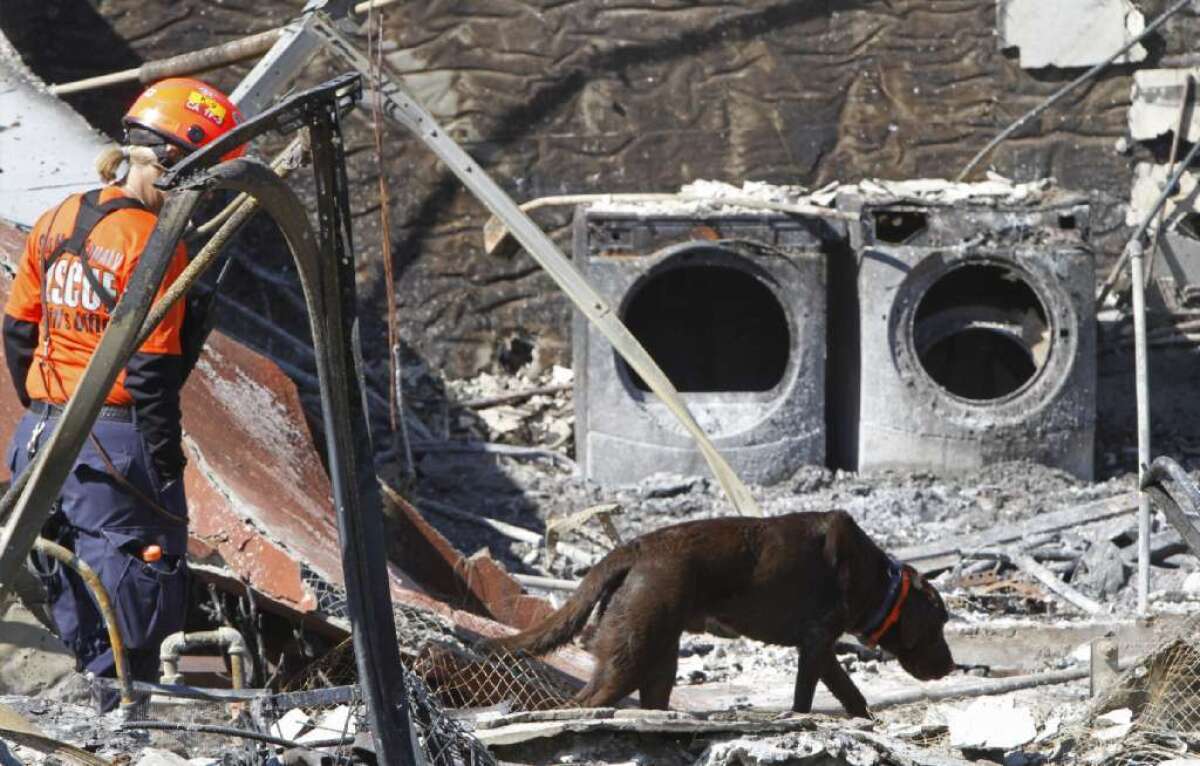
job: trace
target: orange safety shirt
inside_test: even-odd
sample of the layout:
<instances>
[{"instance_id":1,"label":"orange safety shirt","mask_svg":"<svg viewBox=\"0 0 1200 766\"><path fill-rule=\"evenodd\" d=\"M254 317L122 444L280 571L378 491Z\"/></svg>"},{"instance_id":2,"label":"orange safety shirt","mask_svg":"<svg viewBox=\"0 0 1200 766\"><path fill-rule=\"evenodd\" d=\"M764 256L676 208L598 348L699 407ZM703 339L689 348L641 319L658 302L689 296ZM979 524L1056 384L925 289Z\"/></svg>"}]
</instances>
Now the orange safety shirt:
<instances>
[{"instance_id":1,"label":"orange safety shirt","mask_svg":"<svg viewBox=\"0 0 1200 766\"><path fill-rule=\"evenodd\" d=\"M38 345L25 383L29 398L63 405L71 396L109 321L109 312L81 271L85 266L74 253L64 252L53 264L48 275L43 274L45 261L58 244L71 236L80 206L81 195L74 195L41 216L30 233L4 312L15 320L39 323ZM107 215L95 226L84 247L88 267L92 268L101 284L119 300L158 220L154 213L140 209L121 209ZM143 353L181 355L181 331L184 318L184 303L176 302L139 351ZM185 246L179 244L155 300L161 296L188 263ZM123 369L105 401L107 405L130 406L134 402L124 386L125 373ZM118 187L105 187L99 198L100 204L125 195ZM46 282L43 305L43 278Z\"/></svg>"}]
</instances>

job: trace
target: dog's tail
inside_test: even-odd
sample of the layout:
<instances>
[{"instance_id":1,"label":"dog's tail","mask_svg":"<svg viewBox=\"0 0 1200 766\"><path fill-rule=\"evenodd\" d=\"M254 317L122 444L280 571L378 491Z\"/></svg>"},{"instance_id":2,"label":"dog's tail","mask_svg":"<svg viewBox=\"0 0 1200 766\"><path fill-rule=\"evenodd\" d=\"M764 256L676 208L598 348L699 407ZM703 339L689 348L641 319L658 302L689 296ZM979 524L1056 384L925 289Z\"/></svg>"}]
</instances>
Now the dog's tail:
<instances>
[{"instance_id":1,"label":"dog's tail","mask_svg":"<svg viewBox=\"0 0 1200 766\"><path fill-rule=\"evenodd\" d=\"M591 569L574 592L563 605L539 624L513 635L484 642L480 647L487 652L494 652L499 650L524 651L536 656L547 653L567 642L582 630L597 603L605 602L620 585L637 558L637 542L631 542L614 549Z\"/></svg>"}]
</instances>

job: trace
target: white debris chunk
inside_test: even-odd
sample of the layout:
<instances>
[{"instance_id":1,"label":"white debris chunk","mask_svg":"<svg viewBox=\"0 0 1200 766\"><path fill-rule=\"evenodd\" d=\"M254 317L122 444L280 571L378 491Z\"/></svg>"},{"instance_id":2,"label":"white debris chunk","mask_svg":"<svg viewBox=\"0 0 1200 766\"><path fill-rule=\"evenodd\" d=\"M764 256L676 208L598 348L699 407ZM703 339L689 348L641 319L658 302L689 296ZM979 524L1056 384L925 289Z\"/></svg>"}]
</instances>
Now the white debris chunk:
<instances>
[{"instance_id":1,"label":"white debris chunk","mask_svg":"<svg viewBox=\"0 0 1200 766\"><path fill-rule=\"evenodd\" d=\"M1126 218L1127 225L1134 226L1139 224L1152 208L1171 174L1171 170L1168 166L1149 163L1139 163L1135 166L1131 194L1131 198ZM1196 195L1197 179L1193 173L1185 173L1181 178L1177 192L1167 199L1163 209L1169 220L1178 212L1200 212L1200 195Z\"/></svg>"},{"instance_id":2,"label":"white debris chunk","mask_svg":"<svg viewBox=\"0 0 1200 766\"><path fill-rule=\"evenodd\" d=\"M558 365L553 365L550 377L550 385L565 385L574 383L574 373L572 369Z\"/></svg>"},{"instance_id":3,"label":"white debris chunk","mask_svg":"<svg viewBox=\"0 0 1200 766\"><path fill-rule=\"evenodd\" d=\"M1120 739L1126 736L1132 728L1132 711L1127 708L1121 708L1099 716L1095 720L1096 727L1092 733L1093 738L1104 741L1110 741Z\"/></svg>"},{"instance_id":4,"label":"white debris chunk","mask_svg":"<svg viewBox=\"0 0 1200 766\"><path fill-rule=\"evenodd\" d=\"M1186 577L1182 585L1183 592L1190 594L1200 595L1200 572L1193 572Z\"/></svg>"},{"instance_id":5,"label":"white debris chunk","mask_svg":"<svg viewBox=\"0 0 1200 766\"><path fill-rule=\"evenodd\" d=\"M282 739L294 741L311 723L310 717L300 709L294 708L286 712L271 728L269 733Z\"/></svg>"},{"instance_id":6,"label":"white debris chunk","mask_svg":"<svg viewBox=\"0 0 1200 766\"><path fill-rule=\"evenodd\" d=\"M1191 77L1200 84L1200 68L1185 69L1167 69L1139 70L1133 74L1132 101L1128 114L1130 134L1135 141L1147 141L1173 132L1177 129L1180 109L1187 89L1187 79ZM1200 110L1193 109L1186 130L1185 140L1192 143L1200 138Z\"/></svg>"},{"instance_id":7,"label":"white debris chunk","mask_svg":"<svg viewBox=\"0 0 1200 766\"><path fill-rule=\"evenodd\" d=\"M154 748L146 748L135 762L135 766L191 766L188 760L170 751Z\"/></svg>"},{"instance_id":8,"label":"white debris chunk","mask_svg":"<svg viewBox=\"0 0 1200 766\"><path fill-rule=\"evenodd\" d=\"M350 708L345 705L340 705L323 714L314 725L311 731L295 740L302 744L325 740L335 739L344 736L352 736L357 733L357 723Z\"/></svg>"},{"instance_id":9,"label":"white debris chunk","mask_svg":"<svg viewBox=\"0 0 1200 766\"><path fill-rule=\"evenodd\" d=\"M965 708L947 710L951 746L960 749L991 750L1010 750L1031 742L1037 736L1037 726L1031 711L1024 707L1015 707L1012 698L981 698L973 701Z\"/></svg>"},{"instance_id":10,"label":"white debris chunk","mask_svg":"<svg viewBox=\"0 0 1200 766\"><path fill-rule=\"evenodd\" d=\"M1089 663L1091 660L1091 642L1084 642L1076 647L1070 654L1070 659L1077 663Z\"/></svg>"},{"instance_id":11,"label":"white debris chunk","mask_svg":"<svg viewBox=\"0 0 1200 766\"><path fill-rule=\"evenodd\" d=\"M528 413L518 408L510 406L499 406L481 410L476 413L486 424L493 434L500 435L511 433L521 428Z\"/></svg>"},{"instance_id":12,"label":"white debris chunk","mask_svg":"<svg viewBox=\"0 0 1200 766\"><path fill-rule=\"evenodd\" d=\"M1001 48L1019 48L1020 66L1027 69L1086 67L1103 62L1143 31L1145 27L1144 15L1128 0L997 0L997 25ZM1117 63L1135 63L1146 59L1147 51L1140 43L1117 59Z\"/></svg>"}]
</instances>

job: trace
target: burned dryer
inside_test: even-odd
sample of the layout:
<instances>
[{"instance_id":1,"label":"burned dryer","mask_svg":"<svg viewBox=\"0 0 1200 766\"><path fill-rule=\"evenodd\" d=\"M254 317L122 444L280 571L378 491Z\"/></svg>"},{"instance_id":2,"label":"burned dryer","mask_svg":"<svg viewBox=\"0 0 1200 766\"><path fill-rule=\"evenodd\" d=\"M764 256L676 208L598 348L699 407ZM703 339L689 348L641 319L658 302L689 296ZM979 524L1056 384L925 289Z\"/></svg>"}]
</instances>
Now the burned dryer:
<instances>
[{"instance_id":1,"label":"burned dryer","mask_svg":"<svg viewBox=\"0 0 1200 766\"><path fill-rule=\"evenodd\" d=\"M850 463L861 470L895 468L952 472L1008 460L1026 459L1057 467L1083 478L1092 478L1096 379L1093 255L1084 242L1089 210L1079 198L1012 207L960 199L944 204L864 196L856 193L841 196L840 207L862 213L861 224L852 228L851 241L857 255L858 368L857 409L848 419L858 433Z\"/></svg>"},{"instance_id":2,"label":"burned dryer","mask_svg":"<svg viewBox=\"0 0 1200 766\"><path fill-rule=\"evenodd\" d=\"M845 235L821 220L804 220L776 214L715 214L710 211L648 212L579 208L574 223L574 259L592 284L602 293L676 386L694 416L743 479L760 485L781 481L804 464L825 462L824 420L826 291L823 249L827 240L843 241ZM608 485L633 483L657 472L707 476L706 464L690 438L638 375L616 354L606 339L576 312L573 329L577 458L586 477Z\"/></svg>"}]
</instances>

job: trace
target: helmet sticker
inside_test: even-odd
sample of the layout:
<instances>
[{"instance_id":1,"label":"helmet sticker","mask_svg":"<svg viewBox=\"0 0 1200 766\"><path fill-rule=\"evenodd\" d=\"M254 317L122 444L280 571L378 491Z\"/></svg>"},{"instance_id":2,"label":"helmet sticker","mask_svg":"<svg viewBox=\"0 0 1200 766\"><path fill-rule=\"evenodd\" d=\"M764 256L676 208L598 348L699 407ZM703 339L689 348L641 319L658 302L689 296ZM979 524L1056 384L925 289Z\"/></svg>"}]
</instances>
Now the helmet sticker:
<instances>
[{"instance_id":1,"label":"helmet sticker","mask_svg":"<svg viewBox=\"0 0 1200 766\"><path fill-rule=\"evenodd\" d=\"M219 127L224 123L226 116L226 108L213 97L198 90L191 90L184 106L189 110L201 115Z\"/></svg>"}]
</instances>

